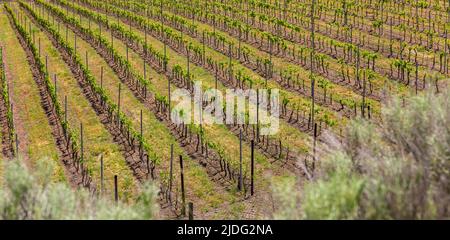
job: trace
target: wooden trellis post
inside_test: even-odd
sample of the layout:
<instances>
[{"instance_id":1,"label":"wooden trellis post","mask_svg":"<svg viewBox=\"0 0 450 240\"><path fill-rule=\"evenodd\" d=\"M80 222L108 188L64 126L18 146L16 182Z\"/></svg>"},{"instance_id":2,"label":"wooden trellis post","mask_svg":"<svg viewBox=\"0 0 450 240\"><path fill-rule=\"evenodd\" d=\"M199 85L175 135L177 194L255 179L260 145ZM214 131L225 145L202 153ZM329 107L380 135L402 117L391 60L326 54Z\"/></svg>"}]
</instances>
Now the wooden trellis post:
<instances>
[{"instance_id":1,"label":"wooden trellis post","mask_svg":"<svg viewBox=\"0 0 450 240\"><path fill-rule=\"evenodd\" d=\"M81 158L81 162L85 161L84 160L84 144L83 139L84 141L83 132L83 123L80 123L80 142Z\"/></svg>"},{"instance_id":2,"label":"wooden trellis post","mask_svg":"<svg viewBox=\"0 0 450 240\"><path fill-rule=\"evenodd\" d=\"M419 64L417 60L417 51L416 49L415 56L415 92L416 96L418 93L418 86L419 70Z\"/></svg>"},{"instance_id":3,"label":"wooden trellis post","mask_svg":"<svg viewBox=\"0 0 450 240\"><path fill-rule=\"evenodd\" d=\"M141 108L140 113L140 134L142 138L143 136L143 111Z\"/></svg>"},{"instance_id":4,"label":"wooden trellis post","mask_svg":"<svg viewBox=\"0 0 450 240\"><path fill-rule=\"evenodd\" d=\"M171 118L171 85L169 77L168 79L167 77L168 81L168 111L169 109L168 114L169 120L173 120Z\"/></svg>"},{"instance_id":5,"label":"wooden trellis post","mask_svg":"<svg viewBox=\"0 0 450 240\"><path fill-rule=\"evenodd\" d=\"M254 140L251 140L251 194L253 197L254 193Z\"/></svg>"},{"instance_id":6,"label":"wooden trellis post","mask_svg":"<svg viewBox=\"0 0 450 240\"><path fill-rule=\"evenodd\" d=\"M16 150L16 154L18 160L19 157L19 146L18 135L16 132L15 136L15 140Z\"/></svg>"},{"instance_id":7,"label":"wooden trellis post","mask_svg":"<svg viewBox=\"0 0 450 240\"><path fill-rule=\"evenodd\" d=\"M312 0L311 11L311 39L311 43L310 64L311 84L311 112L310 121L311 125L314 125L315 121L315 78L313 74L314 74L314 64L313 59L315 55L315 20L314 16L315 12L315 7L316 1Z\"/></svg>"},{"instance_id":8,"label":"wooden trellis post","mask_svg":"<svg viewBox=\"0 0 450 240\"><path fill-rule=\"evenodd\" d=\"M187 53L187 83L189 87L190 85L190 50L189 46L186 47Z\"/></svg>"},{"instance_id":9,"label":"wooden trellis post","mask_svg":"<svg viewBox=\"0 0 450 240\"><path fill-rule=\"evenodd\" d=\"M67 117L68 113L67 106L67 95L65 95L64 100L64 120L66 124L67 122Z\"/></svg>"},{"instance_id":10,"label":"wooden trellis post","mask_svg":"<svg viewBox=\"0 0 450 240\"><path fill-rule=\"evenodd\" d=\"M257 100L256 117L257 122L256 125L256 141L259 142L259 133L260 135L259 126L260 128L259 123L259 108L260 104L259 95L259 89L257 89Z\"/></svg>"},{"instance_id":11,"label":"wooden trellis post","mask_svg":"<svg viewBox=\"0 0 450 240\"><path fill-rule=\"evenodd\" d=\"M188 219L190 220L194 220L194 215L193 213L194 209L193 209L194 207L192 202L189 202L188 205L188 211L189 209L188 215Z\"/></svg>"},{"instance_id":12,"label":"wooden trellis post","mask_svg":"<svg viewBox=\"0 0 450 240\"><path fill-rule=\"evenodd\" d=\"M140 135L143 140L143 111L141 108L140 113ZM143 148L142 141L140 141L140 146L139 150L140 160L143 161Z\"/></svg>"},{"instance_id":13,"label":"wooden trellis post","mask_svg":"<svg viewBox=\"0 0 450 240\"><path fill-rule=\"evenodd\" d=\"M144 59L143 63L144 71L144 80L146 80L147 79L146 74L147 73L146 68L146 63Z\"/></svg>"},{"instance_id":14,"label":"wooden trellis post","mask_svg":"<svg viewBox=\"0 0 450 240\"><path fill-rule=\"evenodd\" d=\"M215 71L215 97L217 100L218 96L218 71L217 66L216 64L214 69ZM214 111L217 111L216 107L216 103L214 106Z\"/></svg>"},{"instance_id":15,"label":"wooden trellis post","mask_svg":"<svg viewBox=\"0 0 450 240\"><path fill-rule=\"evenodd\" d=\"M119 83L118 94L118 103L117 118L117 124L121 123L120 122L120 112L121 96L121 83Z\"/></svg>"},{"instance_id":16,"label":"wooden trellis post","mask_svg":"<svg viewBox=\"0 0 450 240\"><path fill-rule=\"evenodd\" d=\"M316 156L316 150L317 134L317 123L315 123L314 126L314 132L313 147L313 171L315 170Z\"/></svg>"},{"instance_id":17,"label":"wooden trellis post","mask_svg":"<svg viewBox=\"0 0 450 240\"><path fill-rule=\"evenodd\" d=\"M101 73L100 84L100 88L103 89L103 74L104 76L103 65L101 68Z\"/></svg>"},{"instance_id":18,"label":"wooden trellis post","mask_svg":"<svg viewBox=\"0 0 450 240\"><path fill-rule=\"evenodd\" d=\"M112 48L114 48L114 44L113 31L111 31L111 44Z\"/></svg>"},{"instance_id":19,"label":"wooden trellis post","mask_svg":"<svg viewBox=\"0 0 450 240\"><path fill-rule=\"evenodd\" d=\"M228 52L229 56L229 80L231 84L232 82L232 72L233 74L232 65L232 47L230 42L229 44L229 54Z\"/></svg>"},{"instance_id":20,"label":"wooden trellis post","mask_svg":"<svg viewBox=\"0 0 450 240\"><path fill-rule=\"evenodd\" d=\"M174 154L173 148L173 144L171 144L170 151L170 158L169 175L169 200L171 200L171 196L173 181L173 155L174 157L173 152Z\"/></svg>"},{"instance_id":21,"label":"wooden trellis post","mask_svg":"<svg viewBox=\"0 0 450 240\"><path fill-rule=\"evenodd\" d=\"M202 56L203 54L202 59L202 61L205 62L206 57L205 42L205 31L203 31L202 34Z\"/></svg>"},{"instance_id":22,"label":"wooden trellis post","mask_svg":"<svg viewBox=\"0 0 450 240\"><path fill-rule=\"evenodd\" d=\"M89 70L89 66L88 55L88 51L86 50L85 54L85 58L86 66L87 70Z\"/></svg>"},{"instance_id":23,"label":"wooden trellis post","mask_svg":"<svg viewBox=\"0 0 450 240\"><path fill-rule=\"evenodd\" d=\"M147 179L150 179L148 178L153 177L151 174L150 162L149 157L150 156L146 155L146 159L147 175Z\"/></svg>"},{"instance_id":24,"label":"wooden trellis post","mask_svg":"<svg viewBox=\"0 0 450 240\"><path fill-rule=\"evenodd\" d=\"M54 75L54 85L55 91L54 89L55 93L55 101L56 101L54 105L55 105L56 108L56 103L58 102L57 89L57 77L55 73Z\"/></svg>"},{"instance_id":25,"label":"wooden trellis post","mask_svg":"<svg viewBox=\"0 0 450 240\"><path fill-rule=\"evenodd\" d=\"M239 191L243 190L243 185L242 166L243 162L242 157L242 129L240 129L239 138L240 143L239 144L240 153L239 151L240 162L239 175L238 189Z\"/></svg>"},{"instance_id":26,"label":"wooden trellis post","mask_svg":"<svg viewBox=\"0 0 450 240\"><path fill-rule=\"evenodd\" d=\"M103 154L101 154L100 161L100 187L101 195L105 194L104 193L104 169Z\"/></svg>"},{"instance_id":27,"label":"wooden trellis post","mask_svg":"<svg viewBox=\"0 0 450 240\"><path fill-rule=\"evenodd\" d=\"M117 204L119 200L118 189L118 179L117 175L114 175L114 195L115 203Z\"/></svg>"},{"instance_id":28,"label":"wooden trellis post","mask_svg":"<svg viewBox=\"0 0 450 240\"><path fill-rule=\"evenodd\" d=\"M11 110L11 125L14 130L15 125L14 120L14 108L13 108L14 106L12 102L10 106ZM8 90L9 102L11 102L11 95L9 93L10 89L8 86Z\"/></svg>"},{"instance_id":29,"label":"wooden trellis post","mask_svg":"<svg viewBox=\"0 0 450 240\"><path fill-rule=\"evenodd\" d=\"M148 20L148 18L146 22L147 24L146 24L144 29L145 35L145 42L144 55L147 56L147 46L148 48L147 39L147 28Z\"/></svg>"},{"instance_id":30,"label":"wooden trellis post","mask_svg":"<svg viewBox=\"0 0 450 240\"><path fill-rule=\"evenodd\" d=\"M180 172L181 184L182 202L182 206L181 213L184 217L186 215L186 211L185 196L184 179L183 164L182 155L179 156L180 164Z\"/></svg>"},{"instance_id":31,"label":"wooden trellis post","mask_svg":"<svg viewBox=\"0 0 450 240\"><path fill-rule=\"evenodd\" d=\"M41 56L41 45L40 36L38 39L38 47L39 59Z\"/></svg>"},{"instance_id":32,"label":"wooden trellis post","mask_svg":"<svg viewBox=\"0 0 450 240\"><path fill-rule=\"evenodd\" d=\"M131 22L131 18L130 16L128 20L129 22L129 30L131 33L132 29Z\"/></svg>"},{"instance_id":33,"label":"wooden trellis post","mask_svg":"<svg viewBox=\"0 0 450 240\"><path fill-rule=\"evenodd\" d=\"M164 47L163 46L164 59L166 59L167 55L167 49L166 51L167 47L166 40L164 29L164 21L162 21L163 15L163 3L161 0L160 11L161 15L161 19L162 31L161 29L163 39ZM167 65L165 61L164 63L164 70L166 73L167 69Z\"/></svg>"}]
</instances>

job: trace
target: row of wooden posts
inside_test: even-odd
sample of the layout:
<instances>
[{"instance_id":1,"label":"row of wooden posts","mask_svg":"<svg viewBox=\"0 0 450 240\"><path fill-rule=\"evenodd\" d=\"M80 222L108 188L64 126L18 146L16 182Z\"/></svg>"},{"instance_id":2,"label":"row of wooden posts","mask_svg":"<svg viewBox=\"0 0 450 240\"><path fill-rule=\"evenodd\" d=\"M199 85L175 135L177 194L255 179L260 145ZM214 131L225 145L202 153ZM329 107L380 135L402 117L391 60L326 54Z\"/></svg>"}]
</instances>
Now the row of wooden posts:
<instances>
[{"instance_id":1,"label":"row of wooden posts","mask_svg":"<svg viewBox=\"0 0 450 240\"><path fill-rule=\"evenodd\" d=\"M182 155L179 155L180 174L181 194L182 205L181 212L181 216L186 216L186 207L185 186L183 158ZM251 144L251 195L254 196L254 142L252 139ZM100 190L103 195L104 191L104 162L103 155L101 155L100 160L100 176L101 180L100 183ZM118 180L118 176L114 174L114 199L117 204L119 200ZM173 143L171 146L171 160L170 165L169 188L170 192L172 187L173 165ZM187 204L188 208L188 218L192 221L194 215L193 210L194 207L192 201ZM242 188L242 158L241 156L240 167L240 179L238 187L240 191ZM240 155L242 156L242 140L240 145L241 151Z\"/></svg>"},{"instance_id":2,"label":"row of wooden posts","mask_svg":"<svg viewBox=\"0 0 450 240\"><path fill-rule=\"evenodd\" d=\"M182 200L181 215L186 217L186 196L184 182L184 176L183 157L184 156L180 155L180 169L181 191L181 202ZM103 154L100 159L100 188L102 194L104 191L104 173ZM253 181L254 171L254 144L252 139L252 148L251 155L252 155L251 162L251 176L252 174L251 183L251 195L255 194L254 193ZM119 196L118 179L117 175L114 175L114 200L118 205L119 200ZM187 203L188 209L188 219L193 221L194 217L194 203L192 202ZM170 167L170 189L172 185L172 161ZM173 150L173 144L170 149ZM173 151L170 152L173 153ZM242 164L241 167L242 170Z\"/></svg>"}]
</instances>

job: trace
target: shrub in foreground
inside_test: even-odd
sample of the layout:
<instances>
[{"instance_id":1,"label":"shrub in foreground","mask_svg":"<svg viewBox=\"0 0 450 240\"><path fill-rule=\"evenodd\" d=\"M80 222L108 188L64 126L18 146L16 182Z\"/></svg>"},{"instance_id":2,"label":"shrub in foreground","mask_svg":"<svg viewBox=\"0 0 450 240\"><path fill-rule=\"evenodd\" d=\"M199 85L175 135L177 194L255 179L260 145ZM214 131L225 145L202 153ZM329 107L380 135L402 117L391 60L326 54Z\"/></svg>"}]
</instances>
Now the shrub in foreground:
<instances>
[{"instance_id":1,"label":"shrub in foreground","mask_svg":"<svg viewBox=\"0 0 450 240\"><path fill-rule=\"evenodd\" d=\"M393 99L383 111L382 115L383 123L376 125L361 119L353 121L348 127L345 137L341 140L331 135L327 136L327 144L320 160L320 166L311 182L299 185L289 184L274 186L274 196L279 202L280 207L275 213L274 218L287 219L448 219L450 215L449 205L450 201L450 95L448 91L437 96L430 93L403 101L399 99ZM283 195L278 194L282 188Z\"/></svg>"},{"instance_id":2,"label":"shrub in foreground","mask_svg":"<svg viewBox=\"0 0 450 240\"><path fill-rule=\"evenodd\" d=\"M157 202L157 189L151 184L146 184L142 187L141 192L133 204L116 203L106 198L94 196L84 189L79 189L75 190L64 183L59 183L52 181L53 166L49 165L49 161L38 161L36 168L31 172L19 161L14 160L6 164L4 171L3 185L0 189L0 219L153 219L158 211Z\"/></svg>"}]
</instances>

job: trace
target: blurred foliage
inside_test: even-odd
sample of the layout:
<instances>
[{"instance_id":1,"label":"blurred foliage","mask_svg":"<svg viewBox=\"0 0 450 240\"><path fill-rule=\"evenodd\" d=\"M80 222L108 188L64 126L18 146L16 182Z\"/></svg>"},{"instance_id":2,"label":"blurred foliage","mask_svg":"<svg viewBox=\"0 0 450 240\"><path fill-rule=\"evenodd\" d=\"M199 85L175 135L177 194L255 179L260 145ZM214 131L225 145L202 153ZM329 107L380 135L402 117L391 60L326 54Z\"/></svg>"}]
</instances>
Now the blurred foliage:
<instances>
[{"instance_id":1,"label":"blurred foliage","mask_svg":"<svg viewBox=\"0 0 450 240\"><path fill-rule=\"evenodd\" d=\"M39 160L36 167L31 173L20 161L13 160L7 163L5 167L3 185L0 189L0 219L16 220L55 219L151 219L155 218L158 211L157 198L157 188L152 184L148 183L143 185L139 196L133 204L116 203L107 197L94 196L84 189L73 189L65 183L57 182L52 181L53 166L51 161Z\"/></svg>"},{"instance_id":2,"label":"blurred foliage","mask_svg":"<svg viewBox=\"0 0 450 240\"><path fill-rule=\"evenodd\" d=\"M438 95L428 93L407 99L392 99L383 110L383 123L375 124L362 119L357 119L350 123L342 140L330 134L326 138L326 146L321 153L320 166L311 182L299 184L286 182L273 186L273 194L278 206L274 215L275 219L449 219L450 213L450 93L448 90Z\"/></svg>"}]
</instances>

